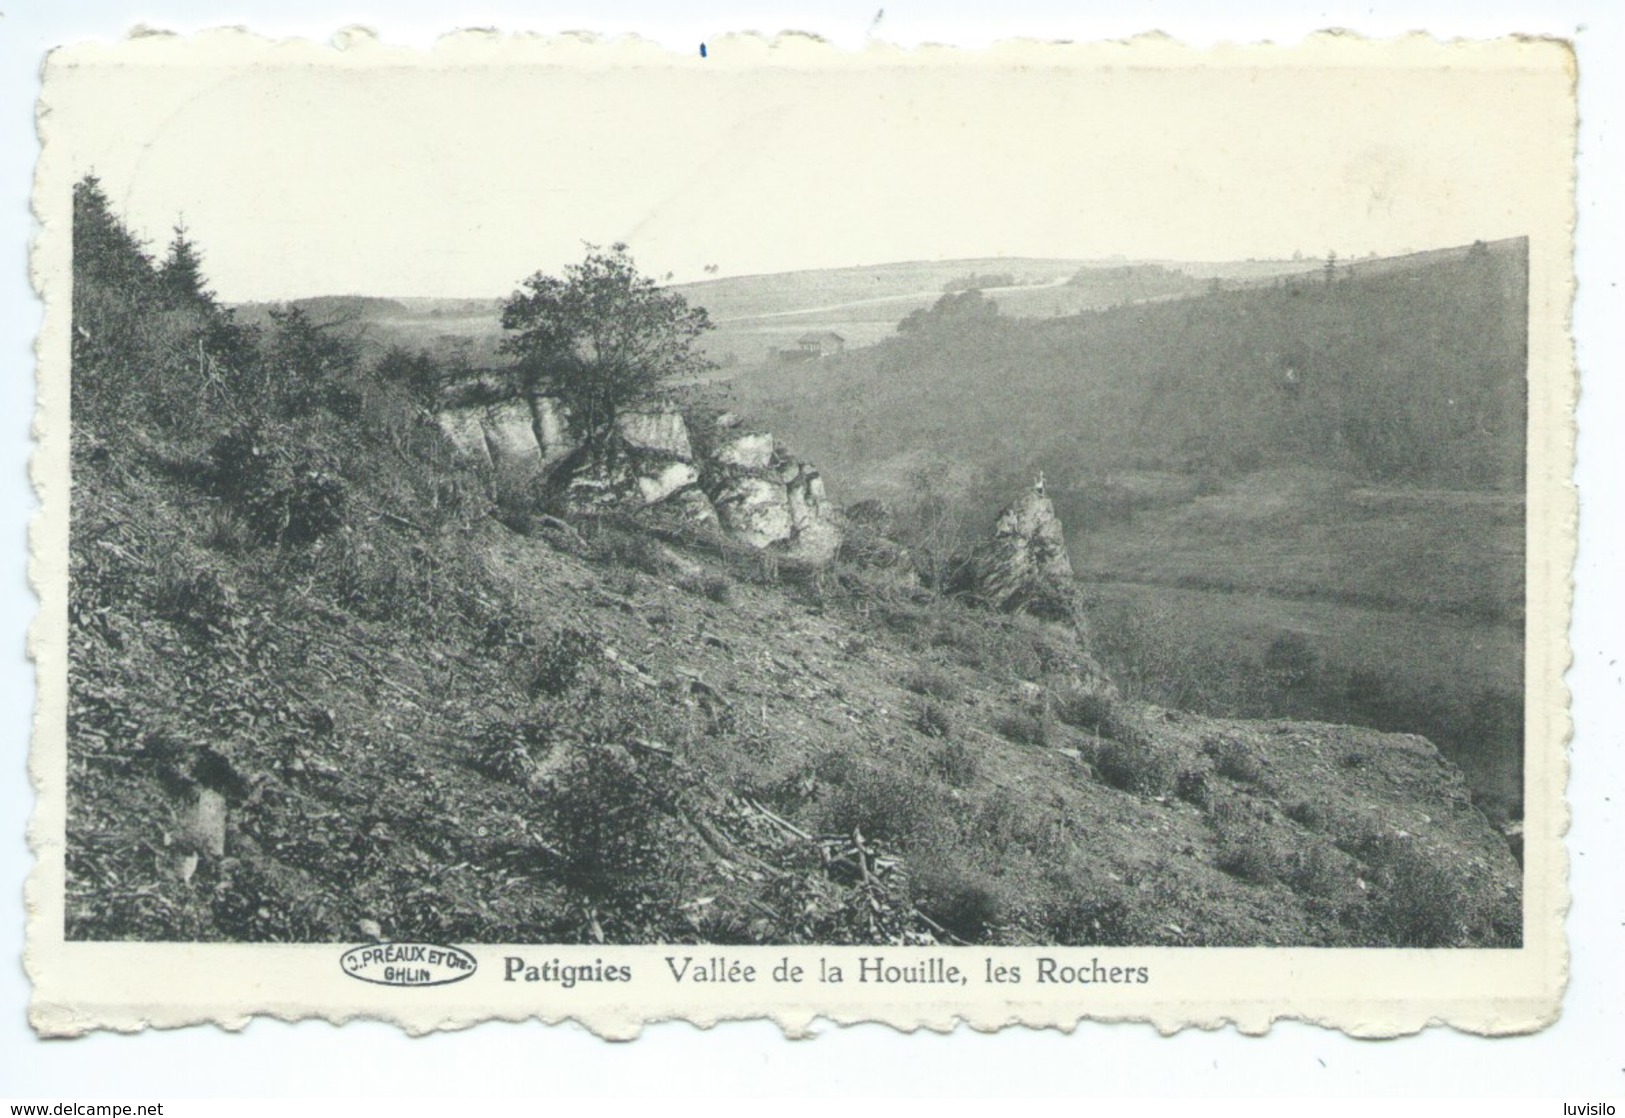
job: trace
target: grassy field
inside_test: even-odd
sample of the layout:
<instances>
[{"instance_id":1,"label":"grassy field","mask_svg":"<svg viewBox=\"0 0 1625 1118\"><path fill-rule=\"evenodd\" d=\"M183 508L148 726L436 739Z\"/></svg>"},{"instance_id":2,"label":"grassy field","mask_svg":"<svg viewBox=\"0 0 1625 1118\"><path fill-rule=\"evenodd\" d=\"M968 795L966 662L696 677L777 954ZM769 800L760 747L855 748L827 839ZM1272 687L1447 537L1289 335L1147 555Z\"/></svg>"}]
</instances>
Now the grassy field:
<instances>
[{"instance_id":1,"label":"grassy field","mask_svg":"<svg viewBox=\"0 0 1625 1118\"><path fill-rule=\"evenodd\" d=\"M1064 521L1080 530L1073 554L1076 567L1096 580L1143 582L1222 591L1261 591L1282 596L1511 622L1521 617L1523 596L1523 506L1517 493L1369 485L1333 472L1299 468L1259 471L1179 501L1177 488L1157 506L1155 495L1136 502L1134 494L1154 489L1132 473L1117 474L1093 490L1058 490L1054 496Z\"/></svg>"},{"instance_id":2,"label":"grassy field","mask_svg":"<svg viewBox=\"0 0 1625 1118\"><path fill-rule=\"evenodd\" d=\"M1521 786L1523 607L1523 507L1512 494L1363 485L1327 472L1276 470L1248 476L1212 494L1183 493L1165 479L1124 475L1116 485L1140 501L1086 509L1080 494L1056 494L1064 518L1073 510L1071 545L1075 566L1090 585L1098 640L1121 679L1161 703L1243 715L1315 718L1425 734L1461 765L1481 802L1494 813L1517 814Z\"/></svg>"}]
</instances>

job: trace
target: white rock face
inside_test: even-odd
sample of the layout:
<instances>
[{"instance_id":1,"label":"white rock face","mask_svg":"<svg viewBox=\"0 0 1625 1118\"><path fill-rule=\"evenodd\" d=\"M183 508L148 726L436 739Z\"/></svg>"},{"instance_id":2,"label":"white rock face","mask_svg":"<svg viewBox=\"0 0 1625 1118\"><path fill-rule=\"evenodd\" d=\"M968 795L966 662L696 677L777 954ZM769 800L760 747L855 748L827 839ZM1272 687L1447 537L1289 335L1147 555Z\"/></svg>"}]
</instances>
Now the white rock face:
<instances>
[{"instance_id":1,"label":"white rock face","mask_svg":"<svg viewBox=\"0 0 1625 1118\"><path fill-rule=\"evenodd\" d=\"M692 461L693 453L686 425L681 414L675 411L631 412L619 414L616 423L617 432L625 445L636 451L662 455L685 461Z\"/></svg>"},{"instance_id":2,"label":"white rock face","mask_svg":"<svg viewBox=\"0 0 1625 1118\"><path fill-rule=\"evenodd\" d=\"M718 515L710 499L696 486L679 491L664 502L663 507L677 511L690 522L697 525L714 525L718 523Z\"/></svg>"},{"instance_id":3,"label":"white rock face","mask_svg":"<svg viewBox=\"0 0 1625 1118\"><path fill-rule=\"evenodd\" d=\"M534 430L544 464L550 465L568 455L574 445L568 434L567 422L568 414L556 398L538 395L531 400Z\"/></svg>"},{"instance_id":4,"label":"white rock face","mask_svg":"<svg viewBox=\"0 0 1625 1118\"><path fill-rule=\"evenodd\" d=\"M712 456L719 465L745 470L767 470L772 462L774 443L772 434L750 433L721 444Z\"/></svg>"},{"instance_id":5,"label":"white rock face","mask_svg":"<svg viewBox=\"0 0 1625 1118\"><path fill-rule=\"evenodd\" d=\"M823 480L816 472L802 471L787 487L787 499L790 507L793 525L799 532L827 518L831 511L826 496Z\"/></svg>"},{"instance_id":6,"label":"white rock face","mask_svg":"<svg viewBox=\"0 0 1625 1118\"><path fill-rule=\"evenodd\" d=\"M539 463L542 459L533 424L533 418L529 405L523 400L513 399L496 404L487 409L482 426L486 443L492 462L498 465L512 464L521 465Z\"/></svg>"},{"instance_id":7,"label":"white rock face","mask_svg":"<svg viewBox=\"0 0 1625 1118\"><path fill-rule=\"evenodd\" d=\"M833 559L839 551L843 540L843 533L839 526L829 520L818 520L796 531L787 553L793 557L817 563L826 563Z\"/></svg>"},{"instance_id":8,"label":"white rock face","mask_svg":"<svg viewBox=\"0 0 1625 1118\"><path fill-rule=\"evenodd\" d=\"M475 408L458 408L440 412L436 418L440 429L461 456L489 465L490 459L483 428L484 410Z\"/></svg>"},{"instance_id":9,"label":"white rock face","mask_svg":"<svg viewBox=\"0 0 1625 1118\"><path fill-rule=\"evenodd\" d=\"M644 504L649 505L664 500L680 490L697 484L699 477L698 470L689 462L677 461L637 477L636 482Z\"/></svg>"},{"instance_id":10,"label":"white rock face","mask_svg":"<svg viewBox=\"0 0 1625 1118\"><path fill-rule=\"evenodd\" d=\"M723 527L740 541L759 549L789 538L793 529L788 498L784 487L773 480L754 477L741 477L728 482L716 498L715 506Z\"/></svg>"}]
</instances>

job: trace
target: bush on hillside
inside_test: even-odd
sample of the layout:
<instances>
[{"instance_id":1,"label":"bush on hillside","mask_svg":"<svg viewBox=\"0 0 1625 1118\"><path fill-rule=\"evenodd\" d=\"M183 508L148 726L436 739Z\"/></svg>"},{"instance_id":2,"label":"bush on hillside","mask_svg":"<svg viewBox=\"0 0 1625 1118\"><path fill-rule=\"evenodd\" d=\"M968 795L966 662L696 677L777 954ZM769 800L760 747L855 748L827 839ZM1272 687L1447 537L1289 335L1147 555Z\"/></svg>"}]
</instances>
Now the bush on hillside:
<instances>
[{"instance_id":1,"label":"bush on hillside","mask_svg":"<svg viewBox=\"0 0 1625 1118\"><path fill-rule=\"evenodd\" d=\"M1376 941L1398 947L1438 948L1474 944L1515 947L1522 942L1520 906L1512 895L1495 896L1470 878L1470 868L1456 861L1448 851L1427 849L1419 840L1389 833L1366 836L1356 855L1368 865L1372 896L1362 920L1366 934Z\"/></svg>"},{"instance_id":2,"label":"bush on hillside","mask_svg":"<svg viewBox=\"0 0 1625 1118\"><path fill-rule=\"evenodd\" d=\"M1257 785L1267 782L1268 775L1261 756L1257 750L1235 736L1223 735L1205 740L1202 747L1204 753L1213 759L1215 771L1220 775L1242 784Z\"/></svg>"},{"instance_id":3,"label":"bush on hillside","mask_svg":"<svg viewBox=\"0 0 1625 1118\"><path fill-rule=\"evenodd\" d=\"M954 807L940 786L906 772L883 768L839 748L821 758L815 772L825 786L813 811L820 832L849 836L856 830L868 838L909 850L939 845L953 831Z\"/></svg>"},{"instance_id":4,"label":"bush on hillside","mask_svg":"<svg viewBox=\"0 0 1625 1118\"><path fill-rule=\"evenodd\" d=\"M1018 744L1038 746L1046 745L1048 741L1048 729L1042 717L1025 711L1015 710L1002 713L994 717L992 724L995 731L1008 740Z\"/></svg>"},{"instance_id":5,"label":"bush on hillside","mask_svg":"<svg viewBox=\"0 0 1625 1118\"><path fill-rule=\"evenodd\" d=\"M903 680L904 687L913 693L947 702L958 701L963 695L963 684L954 676L937 668L926 666L911 671Z\"/></svg>"},{"instance_id":6,"label":"bush on hillside","mask_svg":"<svg viewBox=\"0 0 1625 1118\"><path fill-rule=\"evenodd\" d=\"M985 942L991 930L1003 920L1006 905L997 881L990 875L965 863L962 856L948 856L937 854L914 862L909 889L915 905L957 939L970 943Z\"/></svg>"},{"instance_id":7,"label":"bush on hillside","mask_svg":"<svg viewBox=\"0 0 1625 1118\"><path fill-rule=\"evenodd\" d=\"M305 544L332 533L344 524L349 488L340 475L338 466L332 455L311 445L301 445L291 427L250 423L233 428L216 438L207 455L213 490L233 504L262 542Z\"/></svg>"},{"instance_id":8,"label":"bush on hillside","mask_svg":"<svg viewBox=\"0 0 1625 1118\"><path fill-rule=\"evenodd\" d=\"M532 697L559 697L569 691L596 662L602 653L601 642L593 635L568 626L553 633L531 652L528 665L527 690Z\"/></svg>"},{"instance_id":9,"label":"bush on hillside","mask_svg":"<svg viewBox=\"0 0 1625 1118\"><path fill-rule=\"evenodd\" d=\"M1108 692L1077 686L1067 686L1052 696L1052 708L1057 718L1066 725L1098 733L1107 733L1105 728L1114 724L1117 714L1118 700Z\"/></svg>"},{"instance_id":10,"label":"bush on hillside","mask_svg":"<svg viewBox=\"0 0 1625 1118\"><path fill-rule=\"evenodd\" d=\"M958 788L968 787L975 779L980 767L978 755L967 743L959 739L950 739L944 741L931 755L929 763L931 770L952 786Z\"/></svg>"},{"instance_id":11,"label":"bush on hillside","mask_svg":"<svg viewBox=\"0 0 1625 1118\"><path fill-rule=\"evenodd\" d=\"M1173 792L1181 770L1180 757L1176 749L1141 731L1102 742L1095 756L1094 769L1101 780L1114 788L1153 797Z\"/></svg>"},{"instance_id":12,"label":"bush on hillside","mask_svg":"<svg viewBox=\"0 0 1625 1118\"><path fill-rule=\"evenodd\" d=\"M556 875L560 882L586 899L592 907L589 918L611 926L620 936L668 921L676 883L673 872L680 849L673 814L680 789L668 761L636 759L623 746L606 743L588 743L577 748L556 774L544 807L547 834L561 856Z\"/></svg>"},{"instance_id":13,"label":"bush on hillside","mask_svg":"<svg viewBox=\"0 0 1625 1118\"><path fill-rule=\"evenodd\" d=\"M952 734L953 726L952 716L947 708L936 702L926 699L918 705L913 724L917 730L928 737L939 738L947 738Z\"/></svg>"}]
</instances>

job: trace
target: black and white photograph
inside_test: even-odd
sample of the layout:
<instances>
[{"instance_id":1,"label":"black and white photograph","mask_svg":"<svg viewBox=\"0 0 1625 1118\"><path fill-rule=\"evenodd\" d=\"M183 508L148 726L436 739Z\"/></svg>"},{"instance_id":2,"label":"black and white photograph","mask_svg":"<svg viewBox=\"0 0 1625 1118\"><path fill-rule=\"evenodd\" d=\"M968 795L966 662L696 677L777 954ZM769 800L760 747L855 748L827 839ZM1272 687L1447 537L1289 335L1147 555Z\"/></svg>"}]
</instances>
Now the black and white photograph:
<instances>
[{"instance_id":1,"label":"black and white photograph","mask_svg":"<svg viewBox=\"0 0 1625 1118\"><path fill-rule=\"evenodd\" d=\"M63 934L68 941L831 946L1518 948L1524 943L1525 664L1530 245L1545 235L1489 191L1524 153L1528 120L1485 112L1449 135L1394 116L1440 75L1380 70L1336 93L1342 127L1326 129L1289 96L1298 73L967 73L950 87L928 66L851 80L792 67L708 71L698 57L631 86L639 115L561 111L565 95L614 76L525 72L474 84L453 69L251 69L168 86L136 113L151 131L75 149L71 180L71 421ZM94 72L103 98L135 78L65 66L62 92ZM1494 70L1451 78L1451 96L1506 82ZM1042 103L1046 117L1015 133L999 122Z\"/></svg>"},{"instance_id":2,"label":"black and white photograph","mask_svg":"<svg viewBox=\"0 0 1625 1118\"><path fill-rule=\"evenodd\" d=\"M718 4L171 0L29 5L0 12L0 135L10 173L9 404L13 766L0 975L0 1108L41 1113L260 1114L295 1096L311 1114L440 1114L474 1100L652 1099L749 1098L750 1113L897 1108L893 1099L1075 1097L1118 1109L1352 1113L1607 1114L1618 1108L1621 924L1618 577L1617 50L1619 14L1601 4L1286 3Z\"/></svg>"}]
</instances>

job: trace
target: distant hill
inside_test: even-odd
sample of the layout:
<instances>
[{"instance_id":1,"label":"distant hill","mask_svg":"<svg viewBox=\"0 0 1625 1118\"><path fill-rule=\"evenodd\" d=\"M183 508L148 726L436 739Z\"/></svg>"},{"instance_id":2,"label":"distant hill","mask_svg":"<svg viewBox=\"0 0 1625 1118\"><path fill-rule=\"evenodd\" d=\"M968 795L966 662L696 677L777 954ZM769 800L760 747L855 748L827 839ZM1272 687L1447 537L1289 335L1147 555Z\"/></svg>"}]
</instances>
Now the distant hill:
<instances>
[{"instance_id":1,"label":"distant hill","mask_svg":"<svg viewBox=\"0 0 1625 1118\"><path fill-rule=\"evenodd\" d=\"M769 361L803 332L829 330L842 334L850 346L868 346L890 337L897 322L912 311L929 307L943 292L975 286L998 298L1007 315L1046 318L1155 297L1203 292L1214 279L1241 284L1316 269L1317 263L1298 261L1247 261L1226 263L1026 258L972 258L942 261L898 263L727 278L675 286L690 302L707 308L717 329L705 342L713 357L729 366Z\"/></svg>"},{"instance_id":2,"label":"distant hill","mask_svg":"<svg viewBox=\"0 0 1625 1118\"><path fill-rule=\"evenodd\" d=\"M1194 296L1141 302L1046 320L1012 318L895 337L808 365L766 367L733 380L735 405L828 467L846 498L897 495L928 457L951 463L965 486L974 478L1005 478L993 489L1008 492L1008 480L1041 467L1067 485L1103 470L1132 468L1229 477L1270 465L1309 465L1344 470L1373 479L1497 489L1520 485L1523 458L1526 244L1520 240L1396 259L1363 261L1309 274L1267 277Z\"/></svg>"},{"instance_id":3,"label":"distant hill","mask_svg":"<svg viewBox=\"0 0 1625 1118\"><path fill-rule=\"evenodd\" d=\"M1117 304L1207 291L1215 279L1233 286L1272 281L1275 277L1319 269L1315 261L1188 262L1025 258L968 258L942 261L906 262L721 278L672 286L693 304L707 309L716 328L702 343L728 376L737 368L772 360L805 332L838 332L849 347L869 346L893 335L897 322L913 311L929 307L945 290L975 286L997 297L1006 315L1049 318ZM320 321L340 317L367 327L374 342L430 348L444 354L465 346L480 361L496 361L501 298L459 298L323 296L295 301ZM248 322L263 322L271 304L244 304L238 308Z\"/></svg>"}]
</instances>

